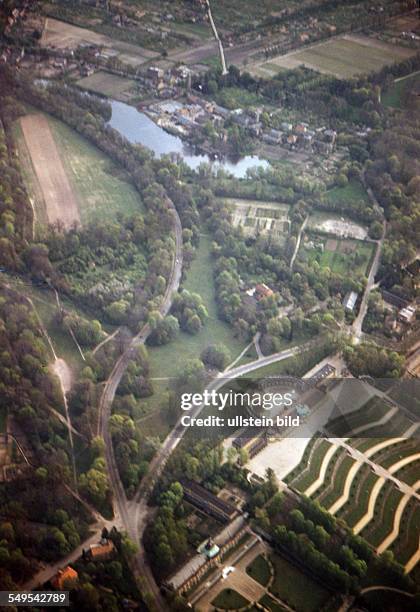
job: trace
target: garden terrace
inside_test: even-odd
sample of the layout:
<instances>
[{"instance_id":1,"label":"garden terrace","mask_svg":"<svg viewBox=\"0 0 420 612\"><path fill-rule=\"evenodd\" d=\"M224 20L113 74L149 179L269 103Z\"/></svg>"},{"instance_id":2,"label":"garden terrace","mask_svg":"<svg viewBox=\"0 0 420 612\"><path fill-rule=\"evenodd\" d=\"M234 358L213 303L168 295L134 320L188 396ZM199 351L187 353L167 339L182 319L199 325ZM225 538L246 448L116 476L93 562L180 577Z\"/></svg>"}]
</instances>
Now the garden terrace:
<instances>
[{"instance_id":1,"label":"garden terrace","mask_svg":"<svg viewBox=\"0 0 420 612\"><path fill-rule=\"evenodd\" d=\"M350 527L354 527L357 523L367 513L370 497L371 499L372 490L379 477L375 474L367 464L364 464L354 478L351 486L349 500L337 513L337 517L342 518Z\"/></svg>"}]
</instances>

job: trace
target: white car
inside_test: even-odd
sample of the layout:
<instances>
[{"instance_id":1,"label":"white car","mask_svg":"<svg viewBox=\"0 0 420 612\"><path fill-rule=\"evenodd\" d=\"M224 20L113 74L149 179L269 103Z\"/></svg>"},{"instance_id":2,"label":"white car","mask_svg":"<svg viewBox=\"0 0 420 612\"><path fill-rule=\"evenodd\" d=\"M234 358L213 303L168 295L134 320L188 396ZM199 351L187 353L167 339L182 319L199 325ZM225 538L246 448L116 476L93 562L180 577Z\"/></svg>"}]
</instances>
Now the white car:
<instances>
[{"instance_id":1,"label":"white car","mask_svg":"<svg viewBox=\"0 0 420 612\"><path fill-rule=\"evenodd\" d=\"M235 567L231 566L226 566L222 571L222 579L226 579L230 573L232 573L235 569Z\"/></svg>"}]
</instances>

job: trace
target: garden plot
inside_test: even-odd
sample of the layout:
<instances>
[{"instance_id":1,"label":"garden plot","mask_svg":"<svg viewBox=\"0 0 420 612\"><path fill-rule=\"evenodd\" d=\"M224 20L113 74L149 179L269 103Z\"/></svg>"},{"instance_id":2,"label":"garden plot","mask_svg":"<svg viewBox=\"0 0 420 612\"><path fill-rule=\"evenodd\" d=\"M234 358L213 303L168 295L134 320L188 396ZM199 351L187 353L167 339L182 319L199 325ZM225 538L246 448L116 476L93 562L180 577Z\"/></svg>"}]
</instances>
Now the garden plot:
<instances>
[{"instance_id":1,"label":"garden plot","mask_svg":"<svg viewBox=\"0 0 420 612\"><path fill-rule=\"evenodd\" d=\"M289 206L285 204L233 198L226 198L225 201L231 207L232 213L232 222L235 227L242 227L243 231L246 236L256 236L260 234L269 234L281 240L285 240L289 232L290 222L288 218L289 210Z\"/></svg>"},{"instance_id":2,"label":"garden plot","mask_svg":"<svg viewBox=\"0 0 420 612\"><path fill-rule=\"evenodd\" d=\"M311 260L316 260L323 268L328 267L333 272L340 274L358 275L367 276L373 258L374 250L374 244L369 242L347 238L328 238L323 235L308 231L305 234L299 252L299 257Z\"/></svg>"}]
</instances>

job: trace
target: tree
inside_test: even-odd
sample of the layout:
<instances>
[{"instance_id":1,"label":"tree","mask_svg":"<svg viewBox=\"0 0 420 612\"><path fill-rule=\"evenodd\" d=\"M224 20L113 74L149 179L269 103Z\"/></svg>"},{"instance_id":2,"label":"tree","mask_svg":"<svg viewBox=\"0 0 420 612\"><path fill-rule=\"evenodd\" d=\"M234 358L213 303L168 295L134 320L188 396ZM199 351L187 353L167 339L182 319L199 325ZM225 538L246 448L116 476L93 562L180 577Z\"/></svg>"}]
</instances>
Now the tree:
<instances>
[{"instance_id":1,"label":"tree","mask_svg":"<svg viewBox=\"0 0 420 612\"><path fill-rule=\"evenodd\" d=\"M148 344L155 345L163 345L168 343L173 340L176 336L179 330L179 324L177 319L173 315L169 315L164 318L159 318L153 322L154 328L148 339Z\"/></svg>"},{"instance_id":2,"label":"tree","mask_svg":"<svg viewBox=\"0 0 420 612\"><path fill-rule=\"evenodd\" d=\"M211 368L213 367L221 371L225 369L228 364L230 360L230 355L229 351L225 345L220 343L218 344L209 346L204 349L201 354L201 359L205 365Z\"/></svg>"}]
</instances>

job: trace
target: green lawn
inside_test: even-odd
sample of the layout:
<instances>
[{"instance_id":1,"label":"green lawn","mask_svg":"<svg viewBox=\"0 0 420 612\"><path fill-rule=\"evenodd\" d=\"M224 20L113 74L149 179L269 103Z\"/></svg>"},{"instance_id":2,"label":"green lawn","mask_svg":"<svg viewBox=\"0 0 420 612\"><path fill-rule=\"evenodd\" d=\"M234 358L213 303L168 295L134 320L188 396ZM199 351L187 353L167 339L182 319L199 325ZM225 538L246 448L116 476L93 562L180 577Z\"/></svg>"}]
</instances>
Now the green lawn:
<instances>
[{"instance_id":1,"label":"green lawn","mask_svg":"<svg viewBox=\"0 0 420 612\"><path fill-rule=\"evenodd\" d=\"M91 75L78 80L76 84L83 89L104 95L105 96L126 101L127 99L132 93L136 85L136 81L120 76L101 71L98 71ZM139 57L139 63L143 62Z\"/></svg>"},{"instance_id":2,"label":"green lawn","mask_svg":"<svg viewBox=\"0 0 420 612\"><path fill-rule=\"evenodd\" d=\"M236 358L246 346L245 342L238 340L234 335L230 326L218 318L215 297L215 288L213 278L213 262L210 250L211 240L209 236L203 235L200 240L200 244L190 269L188 271L184 285L185 289L200 294L207 309L209 316L202 330L196 336L181 331L175 340L169 344L161 347L149 347L149 353L152 375L154 377L173 377L180 373L188 360L194 358L199 358L201 351L210 344L217 343L223 343L228 347L232 360Z\"/></svg>"},{"instance_id":3,"label":"green lawn","mask_svg":"<svg viewBox=\"0 0 420 612\"><path fill-rule=\"evenodd\" d=\"M401 523L401 529L398 538L391 548L397 560L401 563L405 565L416 552L419 546L418 535L420 531L420 505L413 497L408 504L404 512Z\"/></svg>"},{"instance_id":4,"label":"green lawn","mask_svg":"<svg viewBox=\"0 0 420 612\"><path fill-rule=\"evenodd\" d=\"M350 492L350 499L338 513L337 516L344 519L351 528L366 514L370 497L372 490L378 479L378 476L367 466L363 466L356 475L355 479L353 481Z\"/></svg>"},{"instance_id":5,"label":"green lawn","mask_svg":"<svg viewBox=\"0 0 420 612\"><path fill-rule=\"evenodd\" d=\"M265 100L262 96L254 92L250 92L241 87L227 87L217 94L216 99L218 103L231 109L239 108L243 108L255 106L262 104Z\"/></svg>"},{"instance_id":6,"label":"green lawn","mask_svg":"<svg viewBox=\"0 0 420 612\"><path fill-rule=\"evenodd\" d=\"M344 187L335 187L326 192L325 197L326 201L332 204L342 203L345 204L350 204L356 201L361 201L367 204L370 203L368 195L362 184L358 181L352 180Z\"/></svg>"},{"instance_id":7,"label":"green lawn","mask_svg":"<svg viewBox=\"0 0 420 612\"><path fill-rule=\"evenodd\" d=\"M231 589L225 589L218 594L216 598L212 601L212 605L218 608L226 610L233 610L241 608L247 605L249 602L237 592Z\"/></svg>"},{"instance_id":8,"label":"green lawn","mask_svg":"<svg viewBox=\"0 0 420 612\"><path fill-rule=\"evenodd\" d=\"M414 439L404 439L404 440L384 449L377 454L375 454L374 461L385 468L388 469L402 459L418 454L420 451L418 440Z\"/></svg>"},{"instance_id":9,"label":"green lawn","mask_svg":"<svg viewBox=\"0 0 420 612\"><path fill-rule=\"evenodd\" d=\"M247 344L237 339L229 325L218 318L213 277L213 263L210 250L211 240L209 236L202 234L196 254L183 285L188 291L200 293L209 315L202 330L198 334L193 335L180 331L174 341L166 345L157 347L148 347L151 376L153 378L154 394L143 402L147 412L152 411L157 415L157 425L153 419L139 422L139 426L150 435L159 435L162 439L168 432L168 425L165 421L164 414L166 407L164 400L164 394L173 378L180 374L188 360L200 358L201 351L210 344L217 343L223 343L229 349L232 361L240 354Z\"/></svg>"},{"instance_id":10,"label":"green lawn","mask_svg":"<svg viewBox=\"0 0 420 612\"><path fill-rule=\"evenodd\" d=\"M264 586L268 584L271 574L269 565L266 559L263 555L259 555L247 566L246 571L252 578Z\"/></svg>"},{"instance_id":11,"label":"green lawn","mask_svg":"<svg viewBox=\"0 0 420 612\"><path fill-rule=\"evenodd\" d=\"M322 439L317 446L308 457L308 461L307 466L309 467L308 471L302 472L298 478L293 481L293 486L298 490L303 492L319 477L320 469L325 456L331 447L331 445L326 439Z\"/></svg>"},{"instance_id":12,"label":"green lawn","mask_svg":"<svg viewBox=\"0 0 420 612\"><path fill-rule=\"evenodd\" d=\"M377 501L375 508L375 514L371 522L362 531L360 535L375 547L379 546L392 530L394 517L397 506L404 494L390 481L387 481L383 487Z\"/></svg>"},{"instance_id":13,"label":"green lawn","mask_svg":"<svg viewBox=\"0 0 420 612\"><path fill-rule=\"evenodd\" d=\"M273 594L287 603L296 610L300 612L318 612L329 598L330 594L326 589L298 569L282 557L275 555L271 555L271 561L275 570L275 577L270 590Z\"/></svg>"},{"instance_id":14,"label":"green lawn","mask_svg":"<svg viewBox=\"0 0 420 612\"><path fill-rule=\"evenodd\" d=\"M334 469L332 476L334 481L327 483L332 486L323 488L324 494L322 495L317 493L317 499L321 505L328 509L340 498L344 491L344 485L349 472L355 462L356 461L347 455L343 459L335 471Z\"/></svg>"},{"instance_id":15,"label":"green lawn","mask_svg":"<svg viewBox=\"0 0 420 612\"><path fill-rule=\"evenodd\" d=\"M85 224L95 219L104 219L112 217L119 213L131 214L144 210L138 193L132 184L127 181L127 176L123 169L114 163L86 140L63 123L48 116L49 122L69 179L78 199L82 224Z\"/></svg>"},{"instance_id":16,"label":"green lawn","mask_svg":"<svg viewBox=\"0 0 420 612\"><path fill-rule=\"evenodd\" d=\"M254 361L257 360L258 356L256 349L254 344L253 343L236 364L235 367L241 366Z\"/></svg>"},{"instance_id":17,"label":"green lawn","mask_svg":"<svg viewBox=\"0 0 420 612\"><path fill-rule=\"evenodd\" d=\"M420 73L417 72L397 82L394 82L388 90L383 93L382 98L382 104L385 106L401 109L405 107L405 97L412 87L416 85L420 80Z\"/></svg>"},{"instance_id":18,"label":"green lawn","mask_svg":"<svg viewBox=\"0 0 420 612\"><path fill-rule=\"evenodd\" d=\"M305 372L310 370L320 360L318 355L311 359L313 351L307 350L299 354L271 364L261 367L247 374L245 378L252 380L257 380L263 377L281 375L287 374L297 376L302 376ZM308 341L312 336L303 333L301 334L295 334L292 341L284 340L284 344L280 345L280 352L290 347L301 345ZM323 339L322 336L319 336L319 343L321 344Z\"/></svg>"},{"instance_id":19,"label":"green lawn","mask_svg":"<svg viewBox=\"0 0 420 612\"><path fill-rule=\"evenodd\" d=\"M212 33L211 29L210 24L206 24L182 22L171 22L170 28L176 33L184 34L188 36L189 35L195 38L199 38L203 39L212 37Z\"/></svg>"}]
</instances>

